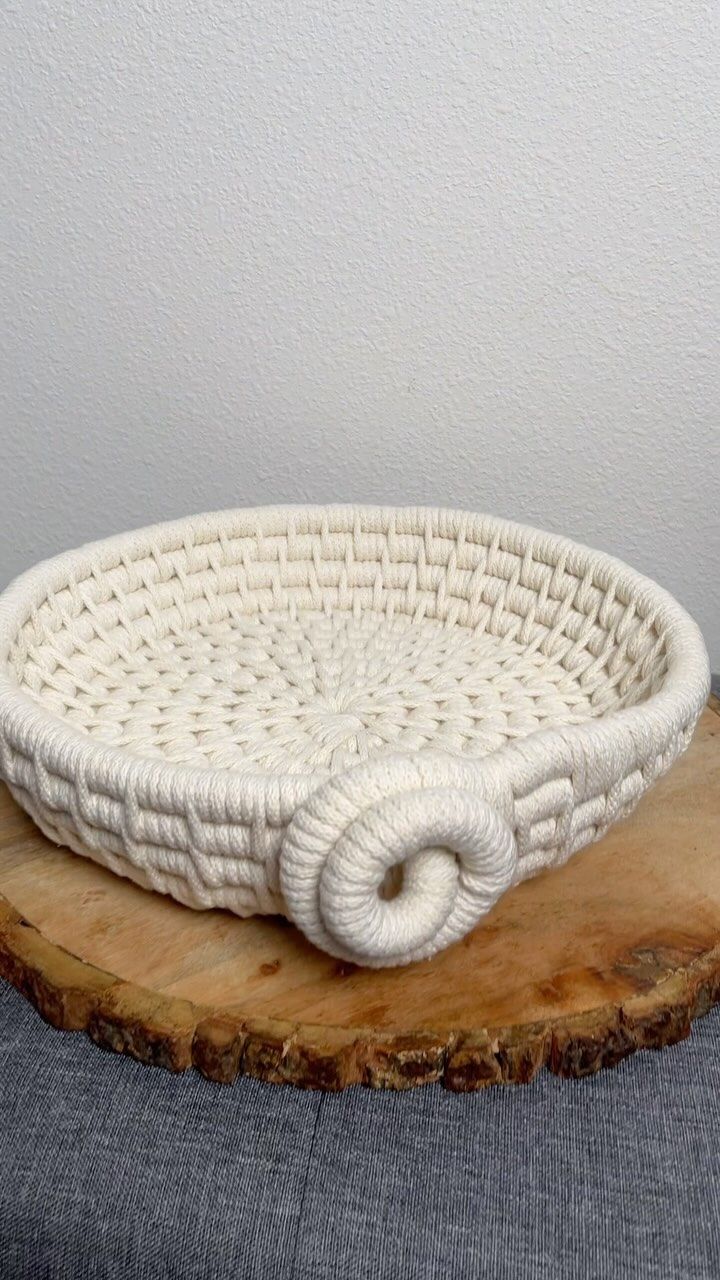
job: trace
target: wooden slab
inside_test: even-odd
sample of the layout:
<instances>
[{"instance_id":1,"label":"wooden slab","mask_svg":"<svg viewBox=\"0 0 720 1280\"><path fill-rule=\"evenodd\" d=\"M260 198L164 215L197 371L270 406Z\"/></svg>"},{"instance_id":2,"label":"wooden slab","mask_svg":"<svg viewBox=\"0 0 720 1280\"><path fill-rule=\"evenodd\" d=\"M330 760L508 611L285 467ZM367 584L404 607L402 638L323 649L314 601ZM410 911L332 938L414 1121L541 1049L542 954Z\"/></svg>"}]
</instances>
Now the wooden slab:
<instances>
[{"instance_id":1,"label":"wooden slab","mask_svg":"<svg viewBox=\"0 0 720 1280\"><path fill-rule=\"evenodd\" d=\"M47 841L0 787L0 972L31 1000L45 1018L60 1029L86 1030L98 1044L177 1071L193 1065L213 1080L229 1082L239 1073L311 1087L338 1089L354 1083L401 1089L440 1079L452 1090L469 1090L496 1083L530 1081L543 1064L562 1076L581 1076L614 1064L636 1049L660 1047L688 1036L692 1020L720 1000L720 702L712 700L688 754L642 802L634 817L561 868L523 884L506 896L476 932L433 960L400 970L368 971L334 961L313 949L290 925L275 919L241 920L221 912L197 913L144 890Z\"/></svg>"}]
</instances>

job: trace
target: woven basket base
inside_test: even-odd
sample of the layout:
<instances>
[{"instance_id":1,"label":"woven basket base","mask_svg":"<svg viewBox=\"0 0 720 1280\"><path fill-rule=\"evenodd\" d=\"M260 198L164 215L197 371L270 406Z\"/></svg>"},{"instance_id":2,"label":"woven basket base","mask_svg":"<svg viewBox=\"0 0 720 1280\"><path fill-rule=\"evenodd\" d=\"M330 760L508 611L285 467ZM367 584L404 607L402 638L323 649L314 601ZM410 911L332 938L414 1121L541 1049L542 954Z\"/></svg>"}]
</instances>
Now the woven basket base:
<instances>
[{"instance_id":1,"label":"woven basket base","mask_svg":"<svg viewBox=\"0 0 720 1280\"><path fill-rule=\"evenodd\" d=\"M212 1080L230 1081L239 1073L311 1087L336 1090L352 1083L401 1089L436 1080L457 1091L498 1083L529 1081L544 1064L560 1075L581 1076L613 1064L637 1049L662 1047L688 1036L692 1020L720 1000L720 702L711 701L687 756L643 800L634 816L567 864L511 891L476 932L432 960L400 970L364 971L315 952L292 926L272 918L241 920L221 912L196 913L124 881L47 841L0 788L0 972L31 1000L45 1018L59 1028L87 1031L98 1044L177 1071L194 1065Z\"/></svg>"}]
</instances>

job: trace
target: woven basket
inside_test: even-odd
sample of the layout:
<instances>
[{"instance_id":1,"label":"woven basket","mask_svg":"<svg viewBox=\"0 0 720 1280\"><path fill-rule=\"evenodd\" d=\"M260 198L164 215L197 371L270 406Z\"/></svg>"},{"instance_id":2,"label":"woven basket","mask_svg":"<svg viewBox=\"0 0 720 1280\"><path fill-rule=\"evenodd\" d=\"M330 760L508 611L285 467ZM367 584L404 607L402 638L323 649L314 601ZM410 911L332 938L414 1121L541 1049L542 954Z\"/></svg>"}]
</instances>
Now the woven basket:
<instances>
[{"instance_id":1,"label":"woven basket","mask_svg":"<svg viewBox=\"0 0 720 1280\"><path fill-rule=\"evenodd\" d=\"M399 965L427 957L470 931L509 886L568 857L623 816L687 746L709 690L708 659L697 626L665 591L618 561L558 537L486 516L444 510L288 507L220 512L122 535L52 559L21 576L0 598L0 775L47 836L140 883L197 908L224 907L240 915L282 912L324 951L365 966Z\"/></svg>"}]
</instances>

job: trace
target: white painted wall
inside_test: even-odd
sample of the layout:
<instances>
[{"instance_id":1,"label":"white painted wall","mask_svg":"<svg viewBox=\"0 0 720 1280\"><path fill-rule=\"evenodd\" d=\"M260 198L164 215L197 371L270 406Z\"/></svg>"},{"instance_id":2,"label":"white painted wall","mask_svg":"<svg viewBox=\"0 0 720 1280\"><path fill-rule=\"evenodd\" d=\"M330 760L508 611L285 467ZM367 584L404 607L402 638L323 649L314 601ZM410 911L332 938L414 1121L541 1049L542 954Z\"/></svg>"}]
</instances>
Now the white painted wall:
<instances>
[{"instance_id":1,"label":"white painted wall","mask_svg":"<svg viewBox=\"0 0 720 1280\"><path fill-rule=\"evenodd\" d=\"M282 500L423 501L487 509L553 528L614 552L661 580L696 613L720 671L720 223L720 54L710 6L668 1L431 0L25 0L5 10L2 181L8 205L2 312L0 583L42 555L118 529L202 508Z\"/></svg>"}]
</instances>

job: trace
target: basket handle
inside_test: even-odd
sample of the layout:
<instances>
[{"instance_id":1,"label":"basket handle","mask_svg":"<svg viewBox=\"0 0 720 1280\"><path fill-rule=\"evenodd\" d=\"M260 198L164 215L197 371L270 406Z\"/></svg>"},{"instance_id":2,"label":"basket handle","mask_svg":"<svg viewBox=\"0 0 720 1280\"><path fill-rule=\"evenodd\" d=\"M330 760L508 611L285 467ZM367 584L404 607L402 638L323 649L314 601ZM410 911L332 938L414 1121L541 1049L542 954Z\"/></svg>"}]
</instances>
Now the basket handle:
<instances>
[{"instance_id":1,"label":"basket handle","mask_svg":"<svg viewBox=\"0 0 720 1280\"><path fill-rule=\"evenodd\" d=\"M287 829L280 855L280 884L292 920L312 943L333 955L369 967L400 965L428 957L463 936L484 916L513 881L517 867L517 844L509 823L467 782L473 772L464 761L421 753L416 757L393 757L361 765L324 783L296 812ZM397 896L382 896L389 870L402 864L402 882Z\"/></svg>"}]
</instances>

